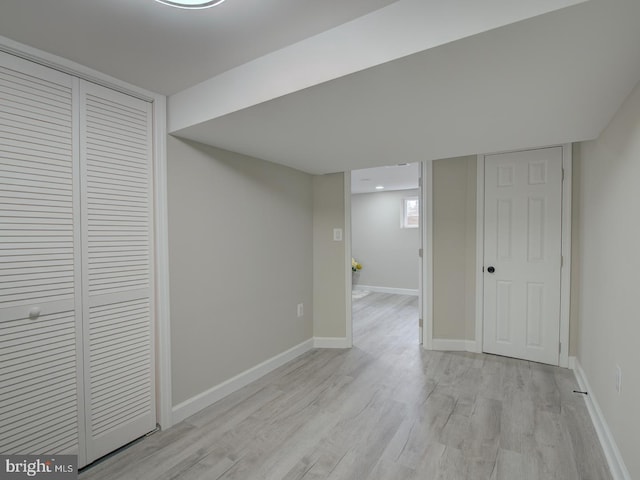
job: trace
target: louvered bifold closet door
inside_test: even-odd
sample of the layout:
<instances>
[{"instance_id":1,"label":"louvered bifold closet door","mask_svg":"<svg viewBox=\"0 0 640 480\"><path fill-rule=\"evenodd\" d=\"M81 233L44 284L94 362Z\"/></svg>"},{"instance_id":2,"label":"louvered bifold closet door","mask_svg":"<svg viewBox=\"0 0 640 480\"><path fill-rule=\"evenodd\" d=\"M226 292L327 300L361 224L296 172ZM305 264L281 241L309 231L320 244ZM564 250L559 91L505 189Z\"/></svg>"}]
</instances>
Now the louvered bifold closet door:
<instances>
[{"instance_id":1,"label":"louvered bifold closet door","mask_svg":"<svg viewBox=\"0 0 640 480\"><path fill-rule=\"evenodd\" d=\"M85 332L85 387L88 460L93 460L155 429L155 401L153 339L152 228L151 177L152 135L151 104L147 102L83 81L80 90L81 135L80 140L82 183L83 267L83 312Z\"/></svg>"},{"instance_id":2,"label":"louvered bifold closet door","mask_svg":"<svg viewBox=\"0 0 640 480\"><path fill-rule=\"evenodd\" d=\"M74 78L0 52L0 454L79 454L83 463L82 438L84 434L78 423L83 416L81 380L82 376L81 337L79 230L73 220L79 208L78 187L78 144L75 127L78 119L74 103Z\"/></svg>"}]
</instances>

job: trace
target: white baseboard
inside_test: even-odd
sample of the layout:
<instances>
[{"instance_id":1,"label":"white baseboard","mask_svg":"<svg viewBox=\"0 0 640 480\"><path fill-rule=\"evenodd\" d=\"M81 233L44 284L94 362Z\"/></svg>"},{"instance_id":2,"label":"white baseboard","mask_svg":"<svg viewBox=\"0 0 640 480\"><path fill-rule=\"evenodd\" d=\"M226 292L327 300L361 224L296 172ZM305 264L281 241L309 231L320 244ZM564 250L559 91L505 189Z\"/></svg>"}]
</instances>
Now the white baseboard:
<instances>
[{"instance_id":1,"label":"white baseboard","mask_svg":"<svg viewBox=\"0 0 640 480\"><path fill-rule=\"evenodd\" d=\"M437 339L433 338L432 341L432 350L445 351L461 351L476 352L476 342L472 340L450 339Z\"/></svg>"},{"instance_id":2,"label":"white baseboard","mask_svg":"<svg viewBox=\"0 0 640 480\"><path fill-rule=\"evenodd\" d=\"M309 339L292 348L265 361L185 401L177 405L172 408L173 423L174 425L203 409L267 374L279 367L314 348L314 339Z\"/></svg>"},{"instance_id":3,"label":"white baseboard","mask_svg":"<svg viewBox=\"0 0 640 480\"><path fill-rule=\"evenodd\" d=\"M573 369L578 383L581 390L588 392L585 396L585 402L593 424L598 436L614 480L632 480L628 471L609 427L590 386L585 373L579 362L575 357L570 357L570 365L573 358Z\"/></svg>"},{"instance_id":4,"label":"white baseboard","mask_svg":"<svg viewBox=\"0 0 640 480\"><path fill-rule=\"evenodd\" d=\"M385 293L405 295L418 296L419 292L418 289L410 289L387 287L383 287L364 285L355 285L352 287L356 290L365 290L373 292L381 293Z\"/></svg>"},{"instance_id":5,"label":"white baseboard","mask_svg":"<svg viewBox=\"0 0 640 480\"><path fill-rule=\"evenodd\" d=\"M351 348L351 345L346 337L314 337L313 342L314 348L331 348L342 349Z\"/></svg>"}]
</instances>

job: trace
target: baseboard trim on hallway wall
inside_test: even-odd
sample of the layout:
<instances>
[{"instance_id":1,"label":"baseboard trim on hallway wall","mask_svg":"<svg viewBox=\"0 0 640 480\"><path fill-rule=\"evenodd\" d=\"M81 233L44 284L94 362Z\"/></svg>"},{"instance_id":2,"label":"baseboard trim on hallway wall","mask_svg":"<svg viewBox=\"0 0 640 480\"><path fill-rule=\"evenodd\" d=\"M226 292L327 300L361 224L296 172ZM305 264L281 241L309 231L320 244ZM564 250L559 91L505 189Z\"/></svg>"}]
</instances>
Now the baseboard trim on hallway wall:
<instances>
[{"instance_id":1,"label":"baseboard trim on hallway wall","mask_svg":"<svg viewBox=\"0 0 640 480\"><path fill-rule=\"evenodd\" d=\"M405 295L418 296L419 294L418 289L409 289L389 287L383 287L364 285L353 285L353 290L364 290L372 292L381 293L385 293Z\"/></svg>"},{"instance_id":2,"label":"baseboard trim on hallway wall","mask_svg":"<svg viewBox=\"0 0 640 480\"><path fill-rule=\"evenodd\" d=\"M345 337L314 337L313 342L314 348L329 348L342 349L351 348L349 340Z\"/></svg>"},{"instance_id":3,"label":"baseboard trim on hallway wall","mask_svg":"<svg viewBox=\"0 0 640 480\"><path fill-rule=\"evenodd\" d=\"M476 342L471 340L451 339L438 339L434 338L432 341L432 350L443 351L461 351L476 352Z\"/></svg>"},{"instance_id":4,"label":"baseboard trim on hallway wall","mask_svg":"<svg viewBox=\"0 0 640 480\"><path fill-rule=\"evenodd\" d=\"M276 369L288 362L309 351L314 348L314 339L312 338L301 343L217 385L177 405L172 408L173 423L174 425L225 397Z\"/></svg>"},{"instance_id":5,"label":"baseboard trim on hallway wall","mask_svg":"<svg viewBox=\"0 0 640 480\"><path fill-rule=\"evenodd\" d=\"M612 476L614 480L632 480L614 438L590 386L585 373L577 359L573 357L574 371L578 384L581 390L589 393L584 396L587 408L607 460Z\"/></svg>"}]
</instances>

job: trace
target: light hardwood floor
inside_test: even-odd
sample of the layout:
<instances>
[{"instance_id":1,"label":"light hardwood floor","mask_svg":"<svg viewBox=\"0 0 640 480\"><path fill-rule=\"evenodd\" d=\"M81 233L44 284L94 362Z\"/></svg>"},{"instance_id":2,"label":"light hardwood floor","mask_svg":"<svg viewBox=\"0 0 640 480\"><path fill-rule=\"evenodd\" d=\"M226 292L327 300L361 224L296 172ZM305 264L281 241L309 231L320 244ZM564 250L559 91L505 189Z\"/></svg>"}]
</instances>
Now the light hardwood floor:
<instances>
[{"instance_id":1,"label":"light hardwood floor","mask_svg":"<svg viewBox=\"0 0 640 480\"><path fill-rule=\"evenodd\" d=\"M151 435L81 473L81 480L171 479L184 480L258 480L402 480L407 479L610 480L610 474L581 396L571 392L578 387L571 371L513 359L481 354L424 351L417 343L417 298L376 293L354 301L354 348L350 350L313 350L168 430Z\"/></svg>"}]
</instances>

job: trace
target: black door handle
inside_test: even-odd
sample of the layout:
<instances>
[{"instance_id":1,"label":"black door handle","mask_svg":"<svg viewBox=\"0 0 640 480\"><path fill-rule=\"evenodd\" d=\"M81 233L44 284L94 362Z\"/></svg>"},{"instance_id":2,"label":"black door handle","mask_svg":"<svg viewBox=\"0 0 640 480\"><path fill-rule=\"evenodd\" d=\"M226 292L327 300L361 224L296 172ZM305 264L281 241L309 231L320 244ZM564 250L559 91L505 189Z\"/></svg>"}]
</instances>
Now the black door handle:
<instances>
[{"instance_id":1,"label":"black door handle","mask_svg":"<svg viewBox=\"0 0 640 480\"><path fill-rule=\"evenodd\" d=\"M495 272L495 268L493 266L489 266L487 269L488 273L493 273Z\"/></svg>"}]
</instances>

